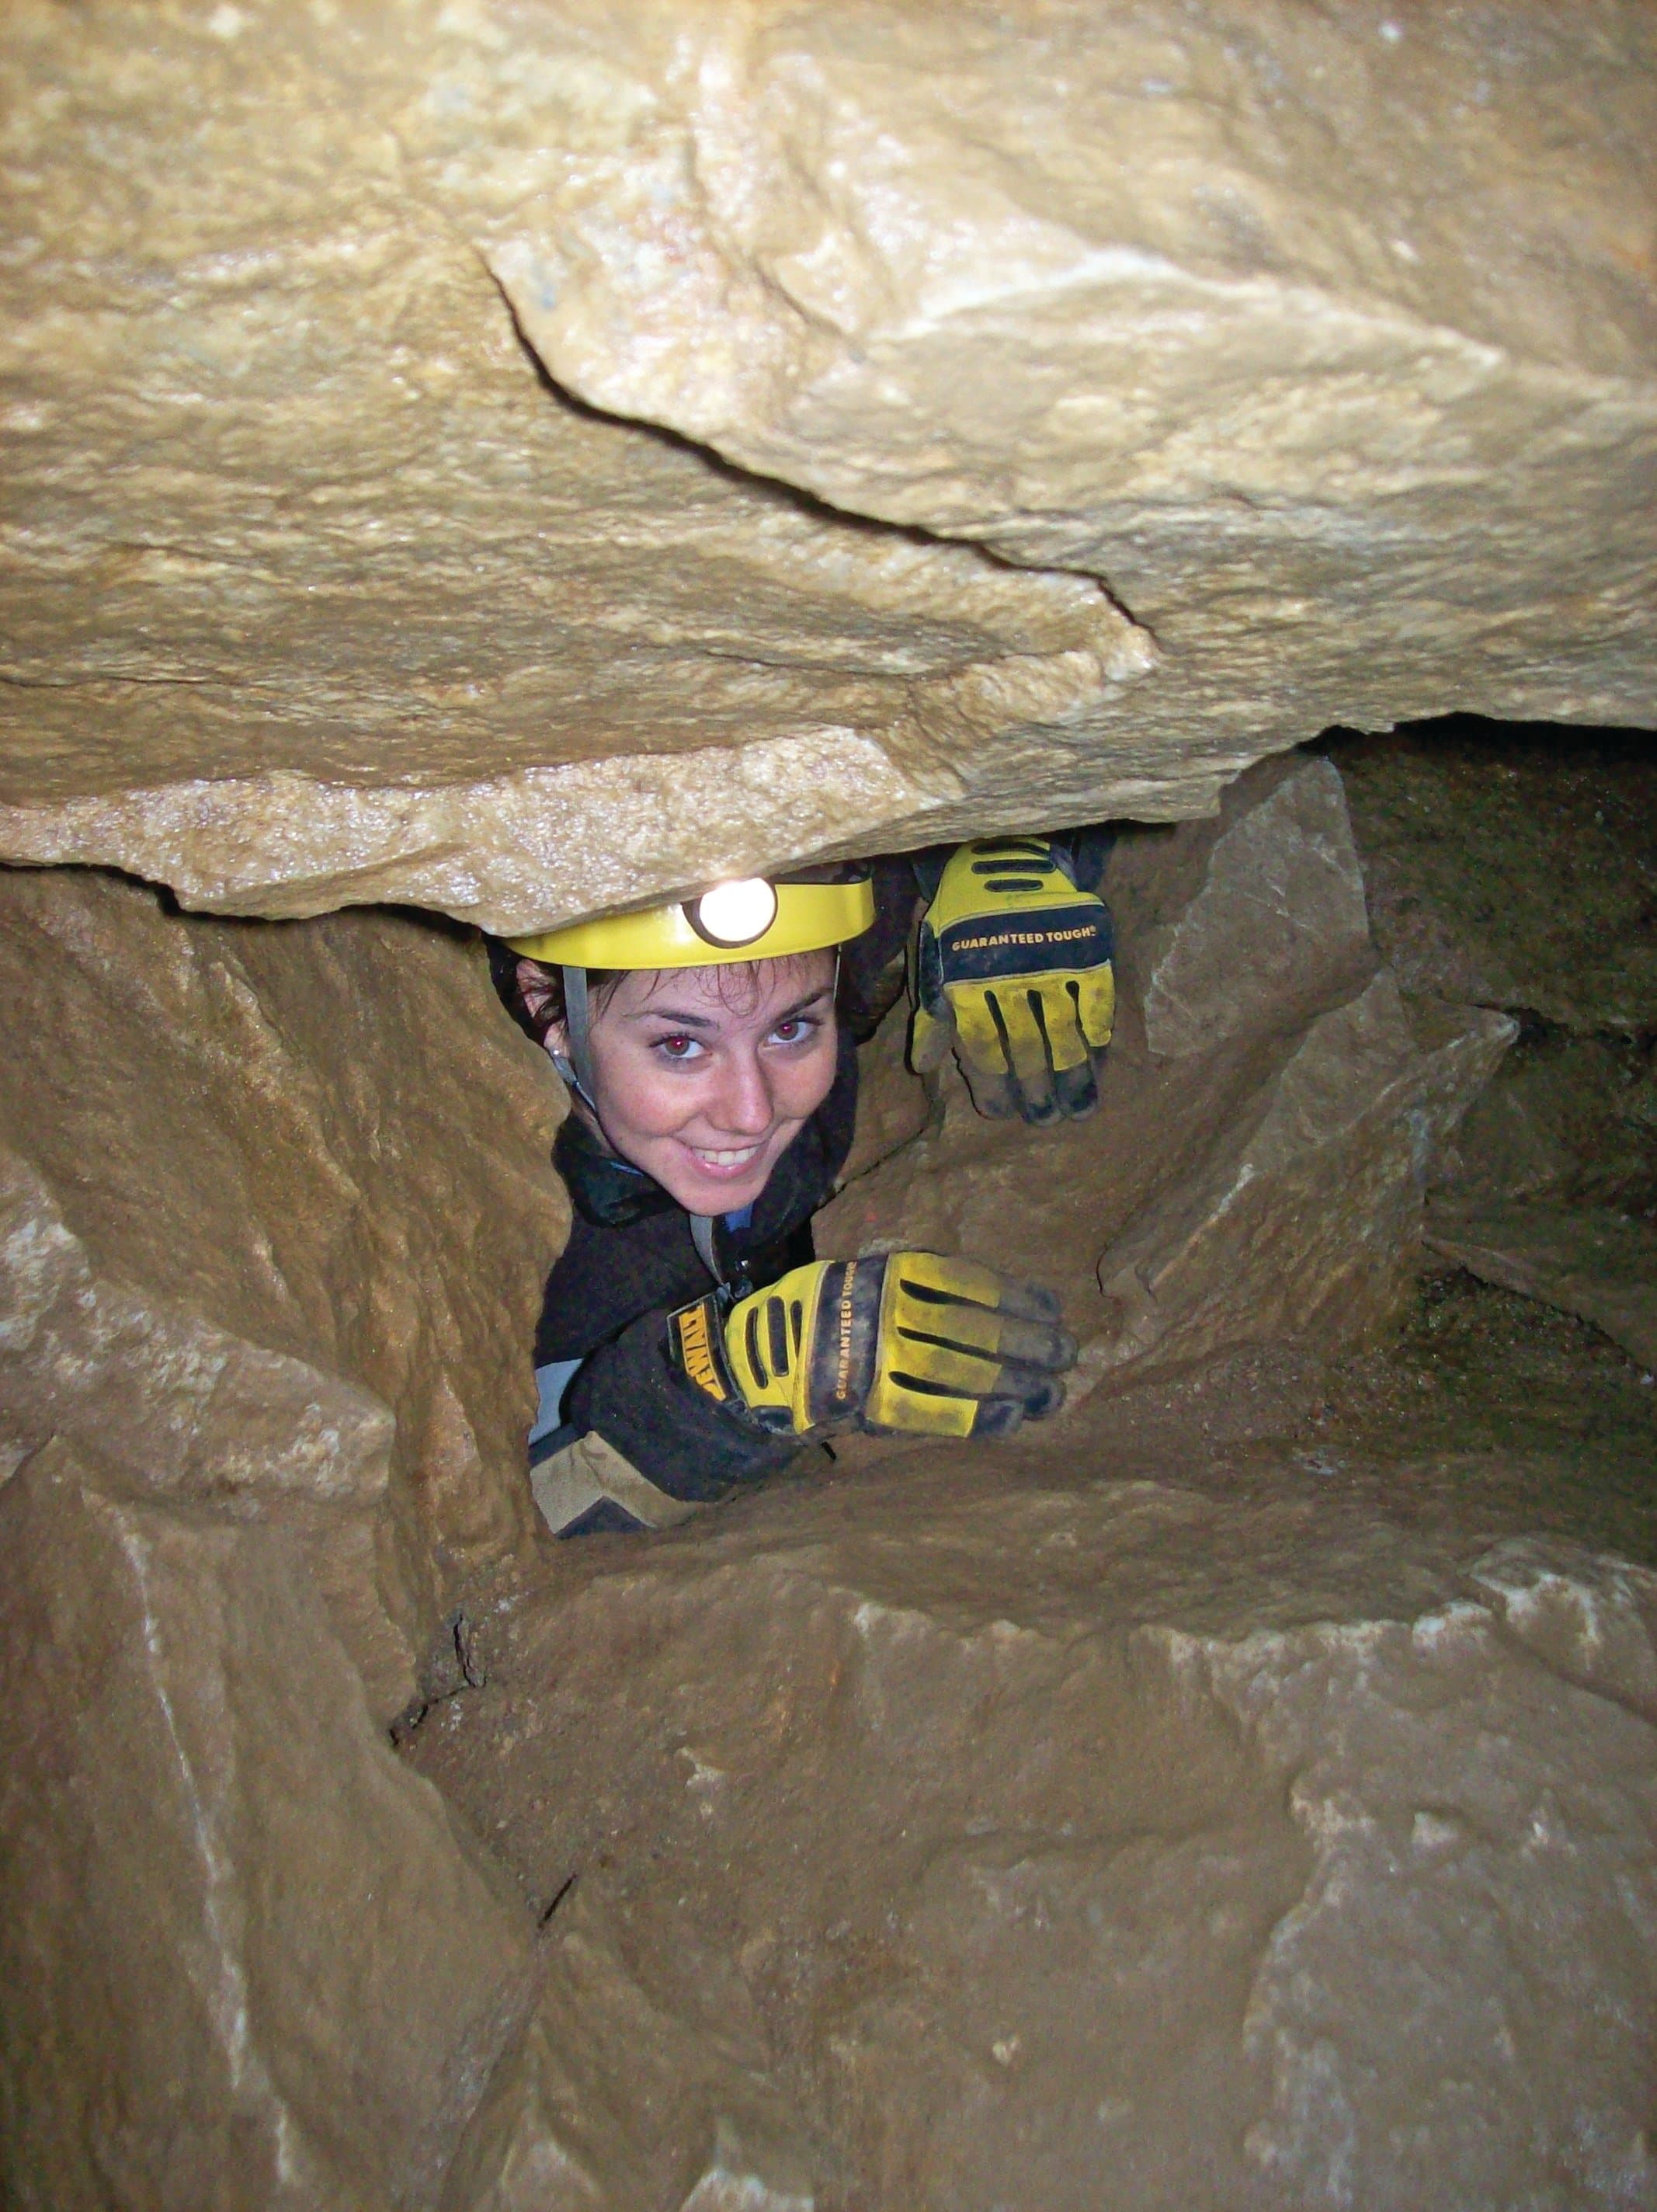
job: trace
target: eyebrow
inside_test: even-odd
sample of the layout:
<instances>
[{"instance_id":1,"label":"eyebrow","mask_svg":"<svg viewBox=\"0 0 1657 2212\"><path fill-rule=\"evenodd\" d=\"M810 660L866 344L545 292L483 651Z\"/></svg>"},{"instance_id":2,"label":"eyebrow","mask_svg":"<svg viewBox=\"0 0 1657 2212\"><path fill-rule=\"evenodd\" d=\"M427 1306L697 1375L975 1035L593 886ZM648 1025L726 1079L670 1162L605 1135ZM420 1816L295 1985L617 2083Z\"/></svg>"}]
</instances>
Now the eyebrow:
<instances>
[{"instance_id":1,"label":"eyebrow","mask_svg":"<svg viewBox=\"0 0 1657 2212\"><path fill-rule=\"evenodd\" d=\"M625 1018L633 1023L650 1018L661 1018L681 1029L709 1030L717 1027L716 1018L671 1007L652 1005L642 1008ZM788 1006L776 1013L772 1021L773 1028L794 1018L832 994L832 986L823 986L815 992L805 994Z\"/></svg>"}]
</instances>

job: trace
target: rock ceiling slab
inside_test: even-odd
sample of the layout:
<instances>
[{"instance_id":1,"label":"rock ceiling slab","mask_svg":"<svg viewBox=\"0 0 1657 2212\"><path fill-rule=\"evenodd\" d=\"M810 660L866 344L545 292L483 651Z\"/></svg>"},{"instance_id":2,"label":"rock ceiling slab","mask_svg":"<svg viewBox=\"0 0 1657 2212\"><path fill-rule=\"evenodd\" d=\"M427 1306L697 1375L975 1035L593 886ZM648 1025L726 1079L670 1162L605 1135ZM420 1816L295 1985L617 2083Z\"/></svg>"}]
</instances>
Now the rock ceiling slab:
<instances>
[{"instance_id":1,"label":"rock ceiling slab","mask_svg":"<svg viewBox=\"0 0 1657 2212\"><path fill-rule=\"evenodd\" d=\"M1338 720L1374 726L1448 708L1586 720L1654 721L1652 160L1657 100L1648 9L1457 11L1121 6L598 8L572 0L266 8L199 3L13 11L1 146L13 219L1 285L9 477L0 580L8 728L0 769L0 858L110 863L170 884L186 902L275 915L404 898L491 926L534 926L749 868L1005 824L1203 811L1241 765Z\"/></svg>"}]
</instances>

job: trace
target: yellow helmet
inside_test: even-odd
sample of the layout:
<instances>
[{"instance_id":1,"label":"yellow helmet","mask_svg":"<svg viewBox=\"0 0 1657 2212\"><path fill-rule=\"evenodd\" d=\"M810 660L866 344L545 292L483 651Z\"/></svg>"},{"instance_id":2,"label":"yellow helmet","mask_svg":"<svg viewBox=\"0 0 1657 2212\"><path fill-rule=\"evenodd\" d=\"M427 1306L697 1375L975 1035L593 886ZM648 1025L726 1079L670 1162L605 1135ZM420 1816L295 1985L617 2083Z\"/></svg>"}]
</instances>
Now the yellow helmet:
<instances>
[{"instance_id":1,"label":"yellow helmet","mask_svg":"<svg viewBox=\"0 0 1657 2212\"><path fill-rule=\"evenodd\" d=\"M638 970L720 965L837 947L869 929L877 916L872 873L865 864L843 864L780 878L728 880L686 902L505 940L512 951L562 970L568 1054L554 1054L560 1073L596 1114L587 973L590 969Z\"/></svg>"},{"instance_id":2,"label":"yellow helmet","mask_svg":"<svg viewBox=\"0 0 1657 2212\"><path fill-rule=\"evenodd\" d=\"M586 969L637 969L696 967L780 957L838 945L865 932L876 918L873 884L868 872L841 880L809 880L798 877L726 881L686 902L506 940L513 951L544 964Z\"/></svg>"}]
</instances>

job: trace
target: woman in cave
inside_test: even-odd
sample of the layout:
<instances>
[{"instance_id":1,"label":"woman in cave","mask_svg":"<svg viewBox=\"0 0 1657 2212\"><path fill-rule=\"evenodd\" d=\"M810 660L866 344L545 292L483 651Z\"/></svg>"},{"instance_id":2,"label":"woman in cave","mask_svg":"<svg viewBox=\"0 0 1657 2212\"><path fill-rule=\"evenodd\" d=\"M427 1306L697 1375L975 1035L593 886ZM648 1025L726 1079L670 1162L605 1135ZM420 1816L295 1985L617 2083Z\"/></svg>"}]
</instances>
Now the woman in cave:
<instances>
[{"instance_id":1,"label":"woman in cave","mask_svg":"<svg viewBox=\"0 0 1657 2212\"><path fill-rule=\"evenodd\" d=\"M1093 1110L1096 1059L1109 1041L1114 1004L1109 915L1096 890L1108 842L1101 834L991 840L912 858L718 885L698 899L492 946L496 982L516 1019L552 1056L573 1097L554 1154L574 1203L573 1232L548 1281L534 1357L541 1404L529 1443L537 1504L558 1535L664 1526L785 1466L802 1448L847 1430L938 1436L1002 1435L1058 1407L1075 1350L1052 1293L970 1262L907 1250L836 1264L815 1260L810 1218L831 1194L853 1138L858 1045L901 990L906 943L913 993L911 1064L935 1069L953 1047L980 1112L1042 1122Z\"/></svg>"}]
</instances>

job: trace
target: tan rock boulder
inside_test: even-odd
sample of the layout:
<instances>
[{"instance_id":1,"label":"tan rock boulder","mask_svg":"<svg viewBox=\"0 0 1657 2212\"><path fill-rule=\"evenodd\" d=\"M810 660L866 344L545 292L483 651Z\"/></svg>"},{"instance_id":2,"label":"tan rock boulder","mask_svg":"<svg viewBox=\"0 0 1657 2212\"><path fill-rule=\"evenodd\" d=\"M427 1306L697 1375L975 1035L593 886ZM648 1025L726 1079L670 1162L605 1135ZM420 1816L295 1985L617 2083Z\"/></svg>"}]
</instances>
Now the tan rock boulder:
<instances>
[{"instance_id":1,"label":"tan rock boulder","mask_svg":"<svg viewBox=\"0 0 1657 2212\"><path fill-rule=\"evenodd\" d=\"M913 7L605 9L582 0L360 6L336 22L206 1L62 12L31 1L8 26L3 155L16 240L2 289L11 532L0 584L9 722L0 856L117 863L222 909L299 915L351 901L407 898L489 924L538 924L764 864L1037 822L1201 813L1232 771L1338 720L1372 726L1448 707L1619 722L1657 718L1643 594L1654 542L1640 472L1656 417L1648 266L1654 75L1646 10L1510 9L1500 46L1459 16L1066 4L962 18ZM569 392L681 434L668 440L564 403L526 359L519 332Z\"/></svg>"},{"instance_id":2,"label":"tan rock boulder","mask_svg":"<svg viewBox=\"0 0 1657 2212\"><path fill-rule=\"evenodd\" d=\"M1642 611L1653 544L1650 503L1638 487L1656 419L1657 314L1648 259L1657 74L1650 15L1636 3L1569 17L1538 1L1503 11L1501 30L1449 13L1245 5L1064 5L938 15L917 8L772 7L684 20L671 8L644 14L619 38L586 15L591 98L575 144L537 162L525 117L508 155L472 154L457 122L450 159L489 191L485 250L552 375L600 407L669 425L756 472L803 485L840 509L986 543L1017 562L1091 571L1156 634L1166 659L1124 722L1182 752L1257 751L1341 719L1368 728L1452 707L1614 722L1654 719L1652 640ZM536 46L551 69L558 37L547 17ZM488 82L481 50L462 81Z\"/></svg>"},{"instance_id":3,"label":"tan rock boulder","mask_svg":"<svg viewBox=\"0 0 1657 2212\"><path fill-rule=\"evenodd\" d=\"M8 1692L0 1719L0 1828L6 1837L0 1929L1 2127L6 2200L23 2212L179 2212L197 2206L340 2212L429 2203L497 2047L526 1999L531 1920L508 1881L487 1865L434 1792L396 1761L294 1546L282 1531L111 1494L54 1443L0 1492L0 1630Z\"/></svg>"},{"instance_id":4,"label":"tan rock boulder","mask_svg":"<svg viewBox=\"0 0 1657 2212\"><path fill-rule=\"evenodd\" d=\"M1328 1352L1363 1337L1395 1311L1421 1243L1424 1193L1430 1161L1490 1078L1514 1033L1506 1016L1476 1008L1432 1051L1417 1045L1391 975L1381 974L1356 1000L1318 1018L1196 1169L1166 1188L1101 1257L1097 1275L1116 1328L1083 1354L1083 1375L1194 1360L1239 1344L1289 1340Z\"/></svg>"},{"instance_id":5,"label":"tan rock boulder","mask_svg":"<svg viewBox=\"0 0 1657 2212\"><path fill-rule=\"evenodd\" d=\"M1236 1034L1290 1027L1298 1012L1313 1012L1369 981L1377 965L1365 903L1364 882L1341 777L1327 760L1294 760L1252 770L1229 788L1216 820L1124 840L1113 856L1108 893L1119 928L1120 980L1139 1005L1147 1048L1157 1058L1180 1058L1217 1047Z\"/></svg>"},{"instance_id":6,"label":"tan rock boulder","mask_svg":"<svg viewBox=\"0 0 1657 2212\"><path fill-rule=\"evenodd\" d=\"M742 1977L717 1949L696 1942L677 1913L629 1907L620 1884L584 1876L559 1905L537 2008L491 2079L448 2172L442 2212L633 2212L662 2204L677 2212L813 2212L812 2154L788 2100L769 2079L767 2040Z\"/></svg>"},{"instance_id":7,"label":"tan rock boulder","mask_svg":"<svg viewBox=\"0 0 1657 2212\"><path fill-rule=\"evenodd\" d=\"M490 1817L527 1887L593 1883L616 1942L647 1926L651 2004L695 2033L725 1972L740 1985L721 2016L757 2018L825 2204L1089 2212L1102 2203L1247 2212L1350 2204L1645 2203L1657 2185L1645 2124L1657 2003L1651 1692L1657 1577L1563 1545L1487 1547L1252 1463L1218 1496L1170 1484L1087 1480L1055 1430L1010 1465L986 1449L923 1449L853 1480L794 1486L645 1545L601 1542L485 1630L491 1685L413 1739L421 1767ZM593 2069L586 2112L618 2102L632 2117L627 2154L593 2156L590 2203L677 2212L674 2104L651 2094L664 2027L650 2027L642 2077L574 2021L560 2065ZM572 1978L598 1955L592 1917L570 1925ZM568 2113L546 2106L538 2141L571 2148ZM628 2184L648 2156L665 2161L647 2190ZM604 2021L610 1984L587 1984Z\"/></svg>"},{"instance_id":8,"label":"tan rock boulder","mask_svg":"<svg viewBox=\"0 0 1657 2212\"><path fill-rule=\"evenodd\" d=\"M852 1182L821 1218L819 1249L839 1255L910 1244L973 1256L1058 1289L1083 1348L1070 1398L1246 1345L1286 1342L1321 1355L1360 1339L1394 1310L1420 1251L1424 1193L1435 1160L1513 1039L1513 1021L1485 1008L1423 1008L1413 1023L1369 938L1360 868L1338 770L1322 760L1263 766L1235 785L1217 822L1128 833L1112 857L1105 887L1117 916L1122 1009L1093 1120L1038 1131L980 1121L950 1070L940 1123ZM877 1054L871 1066L870 1129L896 1127L902 1078Z\"/></svg>"},{"instance_id":9,"label":"tan rock boulder","mask_svg":"<svg viewBox=\"0 0 1657 2212\"><path fill-rule=\"evenodd\" d=\"M532 1520L521 1450L534 1403L528 1351L543 1279L568 1217L545 1152L562 1102L555 1078L498 1008L477 947L401 917L356 915L304 925L245 925L169 917L151 892L87 873L0 873L0 985L15 1048L0 1059L0 1431L13 1455L54 1434L151 1495L285 1524L302 1537L378 1712L389 1717L412 1694L416 1662L462 1581L528 1540Z\"/></svg>"},{"instance_id":10,"label":"tan rock boulder","mask_svg":"<svg viewBox=\"0 0 1657 2212\"><path fill-rule=\"evenodd\" d=\"M534 925L810 852L895 841L1004 814L1017 795L1087 812L1105 787L1162 808L1216 783L1132 748L1102 776L1099 744L1114 695L1153 664L1155 647L1089 577L1019 575L974 552L842 523L652 434L602 421L546 389L470 233L529 135L543 165L603 91L583 25L553 13L492 21L433 7L355 9L348 27L202 2L165 12L117 4L71 22L46 7L19 11L2 58L11 205L26 239L3 294L9 510L21 518L0 577L9 730L0 794L0 856L107 861L172 884L188 902L275 915L308 915L348 902L408 899L489 924ZM463 113L464 149L501 164L501 179L469 177L453 138Z\"/></svg>"}]
</instances>

